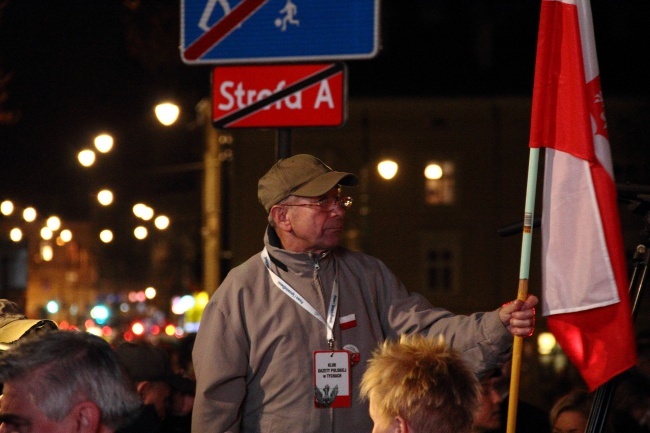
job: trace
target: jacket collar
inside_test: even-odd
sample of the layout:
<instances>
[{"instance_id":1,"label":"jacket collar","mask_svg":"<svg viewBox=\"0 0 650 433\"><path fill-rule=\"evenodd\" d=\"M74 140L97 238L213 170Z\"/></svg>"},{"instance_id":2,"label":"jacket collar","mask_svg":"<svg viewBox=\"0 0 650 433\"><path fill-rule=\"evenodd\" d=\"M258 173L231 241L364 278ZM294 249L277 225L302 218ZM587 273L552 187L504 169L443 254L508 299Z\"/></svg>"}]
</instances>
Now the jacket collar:
<instances>
[{"instance_id":1,"label":"jacket collar","mask_svg":"<svg viewBox=\"0 0 650 433\"><path fill-rule=\"evenodd\" d=\"M299 273L312 274L316 265L322 266L328 263L332 255L330 250L317 254L308 252L304 253L298 252L292 252L284 249L278 236L274 228L269 225L265 233L264 242L271 261L274 264L280 269L287 272Z\"/></svg>"}]
</instances>

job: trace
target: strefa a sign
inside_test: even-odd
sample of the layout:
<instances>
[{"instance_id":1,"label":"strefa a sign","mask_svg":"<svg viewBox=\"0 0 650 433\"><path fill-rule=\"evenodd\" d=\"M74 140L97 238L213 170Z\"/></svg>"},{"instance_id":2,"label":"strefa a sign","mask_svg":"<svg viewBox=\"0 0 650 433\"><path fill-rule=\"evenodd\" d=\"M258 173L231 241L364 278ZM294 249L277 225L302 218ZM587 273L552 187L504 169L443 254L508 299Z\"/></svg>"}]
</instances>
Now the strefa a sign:
<instances>
[{"instance_id":1,"label":"strefa a sign","mask_svg":"<svg viewBox=\"0 0 650 433\"><path fill-rule=\"evenodd\" d=\"M218 128L248 128L263 127L274 128L340 126L344 123L346 115L346 69L343 63L328 64L226 66L214 68L212 79L212 117L214 126Z\"/></svg>"}]
</instances>

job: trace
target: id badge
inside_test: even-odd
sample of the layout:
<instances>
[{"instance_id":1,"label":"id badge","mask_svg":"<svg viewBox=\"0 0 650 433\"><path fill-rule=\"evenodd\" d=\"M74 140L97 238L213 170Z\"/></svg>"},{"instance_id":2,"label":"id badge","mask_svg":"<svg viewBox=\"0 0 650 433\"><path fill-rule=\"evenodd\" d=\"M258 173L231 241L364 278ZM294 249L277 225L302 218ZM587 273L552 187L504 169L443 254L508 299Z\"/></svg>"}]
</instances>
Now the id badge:
<instances>
[{"instance_id":1,"label":"id badge","mask_svg":"<svg viewBox=\"0 0 650 433\"><path fill-rule=\"evenodd\" d=\"M345 350L340 350L330 351L314 351L314 403L316 408L324 408L351 407L350 378L350 363L349 352Z\"/></svg>"}]
</instances>

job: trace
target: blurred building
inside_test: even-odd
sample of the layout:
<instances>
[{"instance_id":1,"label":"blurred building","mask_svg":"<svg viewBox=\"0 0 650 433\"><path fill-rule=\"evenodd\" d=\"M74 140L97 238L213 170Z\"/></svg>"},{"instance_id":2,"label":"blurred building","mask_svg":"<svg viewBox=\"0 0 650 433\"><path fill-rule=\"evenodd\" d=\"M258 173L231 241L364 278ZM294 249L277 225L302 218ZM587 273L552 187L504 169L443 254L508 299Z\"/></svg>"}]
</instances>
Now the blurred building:
<instances>
[{"instance_id":1,"label":"blurred building","mask_svg":"<svg viewBox=\"0 0 650 433\"><path fill-rule=\"evenodd\" d=\"M94 243L90 238L90 223L74 223L66 222L65 226L49 235L42 232L46 226L43 220L28 222L18 217L0 219L0 228L3 234L2 247L2 284L0 288L0 296L13 300L23 307L27 316L31 318L50 318L56 321L67 320L77 324L79 319L83 322L91 308L96 302L99 296L97 257L93 252ZM10 233L14 240L9 239ZM20 208L17 213L23 212Z\"/></svg>"}]
</instances>

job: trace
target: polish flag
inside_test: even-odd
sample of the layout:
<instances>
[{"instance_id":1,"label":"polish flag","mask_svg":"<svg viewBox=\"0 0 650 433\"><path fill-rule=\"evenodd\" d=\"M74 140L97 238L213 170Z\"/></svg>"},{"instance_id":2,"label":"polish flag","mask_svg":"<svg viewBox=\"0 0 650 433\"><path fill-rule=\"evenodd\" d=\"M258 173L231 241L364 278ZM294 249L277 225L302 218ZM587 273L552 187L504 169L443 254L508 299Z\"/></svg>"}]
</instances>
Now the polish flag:
<instances>
[{"instance_id":1,"label":"polish flag","mask_svg":"<svg viewBox=\"0 0 650 433\"><path fill-rule=\"evenodd\" d=\"M615 186L601 90L589 0L542 0L533 94L530 147L545 147L545 163L542 232L542 306L549 328L570 360L578 369L589 388L593 390L636 363L636 350L628 291L628 280L618 212Z\"/></svg>"},{"instance_id":2,"label":"polish flag","mask_svg":"<svg viewBox=\"0 0 650 433\"><path fill-rule=\"evenodd\" d=\"M357 326L356 318L355 314L351 314L346 316L341 317L339 321L340 325L340 328L343 330L349 329Z\"/></svg>"}]
</instances>

